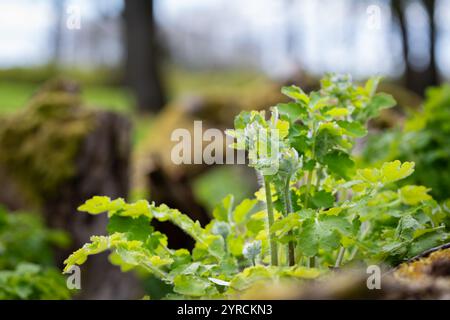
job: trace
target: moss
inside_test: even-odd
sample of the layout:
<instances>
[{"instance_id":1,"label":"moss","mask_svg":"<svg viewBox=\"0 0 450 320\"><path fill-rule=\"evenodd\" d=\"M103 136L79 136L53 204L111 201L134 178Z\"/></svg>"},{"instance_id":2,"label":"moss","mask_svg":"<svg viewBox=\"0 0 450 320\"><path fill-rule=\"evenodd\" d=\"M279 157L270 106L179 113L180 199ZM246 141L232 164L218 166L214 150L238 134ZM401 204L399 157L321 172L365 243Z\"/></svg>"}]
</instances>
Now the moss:
<instances>
[{"instance_id":1,"label":"moss","mask_svg":"<svg viewBox=\"0 0 450 320\"><path fill-rule=\"evenodd\" d=\"M395 273L396 278L402 280L423 281L430 281L437 277L450 277L450 248L446 248L448 249L439 250L432 253L428 256L419 259L409 263L405 263L399 266Z\"/></svg>"},{"instance_id":2,"label":"moss","mask_svg":"<svg viewBox=\"0 0 450 320\"><path fill-rule=\"evenodd\" d=\"M62 81L55 81L47 84L30 100L27 106L16 113L0 120L0 163L23 188L26 195L34 200L42 200L56 191L61 184L74 176L76 172L74 163L83 139L93 126L93 113L83 108L78 95L78 89L69 89L74 87L70 85L64 85Z\"/></svg>"}]
</instances>

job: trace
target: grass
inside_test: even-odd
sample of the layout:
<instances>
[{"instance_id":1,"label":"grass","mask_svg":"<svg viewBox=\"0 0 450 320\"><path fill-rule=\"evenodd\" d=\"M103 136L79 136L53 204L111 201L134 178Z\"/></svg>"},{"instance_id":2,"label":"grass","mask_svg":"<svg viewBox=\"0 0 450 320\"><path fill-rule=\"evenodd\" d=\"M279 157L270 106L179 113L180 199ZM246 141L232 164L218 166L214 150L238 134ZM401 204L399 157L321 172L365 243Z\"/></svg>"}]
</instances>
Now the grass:
<instances>
[{"instance_id":1,"label":"grass","mask_svg":"<svg viewBox=\"0 0 450 320\"><path fill-rule=\"evenodd\" d=\"M264 87L268 82L266 77L251 71L235 70L208 72L209 71L195 72L172 67L168 67L164 74L167 91L170 100L177 99L182 96L193 95L204 95L237 96L250 92L258 92L258 88ZM134 115L135 100L131 93L123 87L99 84L96 77L97 73L100 80L106 78L107 71L101 73L91 72L91 74L72 71L67 75L83 83L82 88L83 101L89 107L122 113L130 117L134 126L134 143L137 144L145 138L152 123L152 117ZM0 116L7 115L25 106L28 100L47 76L50 77L49 68L0 70L0 108Z\"/></svg>"},{"instance_id":2,"label":"grass","mask_svg":"<svg viewBox=\"0 0 450 320\"><path fill-rule=\"evenodd\" d=\"M31 83L20 83L0 82L0 115L4 115L15 111L24 106L31 95L36 90L37 86Z\"/></svg>"},{"instance_id":3,"label":"grass","mask_svg":"<svg viewBox=\"0 0 450 320\"><path fill-rule=\"evenodd\" d=\"M88 86L83 89L83 99L87 106L108 110L124 113L131 113L134 104L132 96L128 91L120 87L97 86ZM0 115L4 115L15 111L25 106L27 101L37 89L39 86L36 84L24 82L0 82Z\"/></svg>"},{"instance_id":4,"label":"grass","mask_svg":"<svg viewBox=\"0 0 450 320\"><path fill-rule=\"evenodd\" d=\"M129 114L133 113L134 99L131 93L127 90L123 88L119 87L95 86L88 86L83 91L83 101L85 101L88 106L117 112L122 113Z\"/></svg>"},{"instance_id":5,"label":"grass","mask_svg":"<svg viewBox=\"0 0 450 320\"><path fill-rule=\"evenodd\" d=\"M250 92L257 92L259 88L269 83L268 79L262 75L251 71L245 70L201 71L191 71L172 67L165 68L164 79L169 99L176 99L182 96L195 94L200 95L216 94L221 95L238 95ZM32 69L26 70L0 70L0 115L10 113L22 107L43 81L35 74L42 71ZM83 84L83 97L86 104L128 114L133 113L134 99L130 92L119 86L103 85L94 81L84 74L83 78L73 71L67 75ZM105 75L99 75L102 80ZM45 72L41 77L46 76Z\"/></svg>"},{"instance_id":6,"label":"grass","mask_svg":"<svg viewBox=\"0 0 450 320\"><path fill-rule=\"evenodd\" d=\"M270 83L269 79L263 75L249 70L234 70L212 71L191 71L172 67L168 67L166 74L166 85L169 90L169 96L172 98L193 94L198 95L227 95L234 96L258 91L262 87Z\"/></svg>"},{"instance_id":7,"label":"grass","mask_svg":"<svg viewBox=\"0 0 450 320\"><path fill-rule=\"evenodd\" d=\"M132 96L126 89L119 87L112 87L96 85L94 86L88 86L84 88L82 93L84 101L87 107L96 109L112 111L128 115L132 119L133 125L133 142L136 144L144 139L151 124L151 116L138 117L133 114L134 101ZM0 116L5 116L25 107L27 102L34 92L38 89L39 85L27 82L12 82L0 81Z\"/></svg>"}]
</instances>

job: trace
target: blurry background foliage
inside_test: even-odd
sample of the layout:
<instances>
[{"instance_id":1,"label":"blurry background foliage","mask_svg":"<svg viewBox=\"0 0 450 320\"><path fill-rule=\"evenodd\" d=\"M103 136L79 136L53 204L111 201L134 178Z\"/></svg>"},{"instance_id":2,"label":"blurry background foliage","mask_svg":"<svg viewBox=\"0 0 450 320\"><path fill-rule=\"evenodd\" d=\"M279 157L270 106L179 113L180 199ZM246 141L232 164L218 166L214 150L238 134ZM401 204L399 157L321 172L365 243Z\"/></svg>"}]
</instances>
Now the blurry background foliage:
<instances>
[{"instance_id":1,"label":"blurry background foliage","mask_svg":"<svg viewBox=\"0 0 450 320\"><path fill-rule=\"evenodd\" d=\"M398 126L370 137L363 152L363 161L369 164L378 164L396 159L403 161L415 161L416 169L413 175L403 181L402 184L411 184L424 185L431 188L431 193L436 200L444 200L450 197L450 85L446 84L442 86L428 89L426 99L422 109L410 112L403 126Z\"/></svg>"},{"instance_id":2,"label":"blurry background foliage","mask_svg":"<svg viewBox=\"0 0 450 320\"><path fill-rule=\"evenodd\" d=\"M4 208L0 207L0 299L68 299L71 295L66 286L66 279L54 265L53 252L53 247L68 247L70 240L66 233L59 231L46 229L40 215L25 213L8 213Z\"/></svg>"}]
</instances>

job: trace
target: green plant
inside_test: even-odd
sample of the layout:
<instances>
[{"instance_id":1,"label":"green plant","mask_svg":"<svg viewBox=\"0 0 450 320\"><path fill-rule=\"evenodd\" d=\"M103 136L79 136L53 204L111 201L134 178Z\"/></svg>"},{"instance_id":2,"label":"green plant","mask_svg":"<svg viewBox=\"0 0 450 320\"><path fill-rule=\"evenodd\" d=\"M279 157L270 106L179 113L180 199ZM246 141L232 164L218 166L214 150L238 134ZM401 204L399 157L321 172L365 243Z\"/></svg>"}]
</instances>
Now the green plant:
<instances>
[{"instance_id":1,"label":"green plant","mask_svg":"<svg viewBox=\"0 0 450 320\"><path fill-rule=\"evenodd\" d=\"M66 247L69 240L65 233L46 229L38 215L22 213L9 213L0 206L0 299L70 299L70 293L66 286L65 279L54 266L52 251L53 246Z\"/></svg>"},{"instance_id":2,"label":"green plant","mask_svg":"<svg viewBox=\"0 0 450 320\"><path fill-rule=\"evenodd\" d=\"M250 163L261 177L263 188L256 193L256 199L246 199L235 206L233 196L226 197L213 211L214 219L204 228L177 210L145 201L128 204L122 199L111 200L107 197L94 197L78 209L93 214L109 213L108 236L93 236L90 242L75 252L65 261L67 267L84 263L88 256L108 250L112 251L109 259L125 271L137 267L146 270L172 286L174 293L167 297L207 298L234 298L258 281L314 278L333 267L356 262L384 262L394 264L448 239L448 207L438 205L428 194L428 188L413 185L395 189L394 182L408 177L414 170L414 163L396 161L388 162L376 168L356 168L350 153L356 139L367 135L366 122L385 108L392 107L395 103L391 96L375 92L379 78L370 79L364 86L354 86L349 77L329 75L322 80L321 90L307 95L299 88L294 86L283 88L282 92L294 100L290 103L280 104L273 108L269 120L263 112L243 112L235 119L235 129L227 132L236 139L233 147L247 151ZM166 236L153 229L150 223L153 219L172 222L192 237L196 243L192 251L168 249Z\"/></svg>"},{"instance_id":3,"label":"green plant","mask_svg":"<svg viewBox=\"0 0 450 320\"><path fill-rule=\"evenodd\" d=\"M422 109L409 114L402 129L396 128L381 133L375 134L369 138L363 151L362 160L371 165L375 165L384 161L390 161L394 159L404 160L409 159L416 163L417 169L410 177L402 181L401 185L408 184L422 184L432 188L430 192L436 200L442 201L450 197L450 84L445 84L440 87L428 88L426 98Z\"/></svg>"},{"instance_id":4,"label":"green plant","mask_svg":"<svg viewBox=\"0 0 450 320\"><path fill-rule=\"evenodd\" d=\"M49 300L62 300L69 299L71 295L70 291L67 289L65 279L56 268L45 268L39 265L30 263L20 263L14 270L0 270L0 300L18 300L16 299L27 300L31 299L34 300L38 299Z\"/></svg>"}]
</instances>

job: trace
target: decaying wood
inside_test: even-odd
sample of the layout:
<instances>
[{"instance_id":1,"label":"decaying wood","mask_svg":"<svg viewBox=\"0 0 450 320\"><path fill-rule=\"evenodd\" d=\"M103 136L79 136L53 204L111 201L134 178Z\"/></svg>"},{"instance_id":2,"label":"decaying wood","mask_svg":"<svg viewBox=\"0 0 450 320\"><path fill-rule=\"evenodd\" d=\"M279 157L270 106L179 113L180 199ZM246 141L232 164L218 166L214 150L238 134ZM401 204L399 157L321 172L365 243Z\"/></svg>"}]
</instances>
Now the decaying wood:
<instances>
[{"instance_id":1,"label":"decaying wood","mask_svg":"<svg viewBox=\"0 0 450 320\"><path fill-rule=\"evenodd\" d=\"M87 214L77 213L76 208L85 201L96 195L106 195L112 198L128 196L129 187L130 125L128 120L116 114L108 112L98 112L96 116L94 130L85 137L76 161L76 176L61 187L59 191L45 202L43 210L49 227L65 230L69 232L73 240L71 248L57 252L57 259L60 263L72 252L80 247L89 240L90 236L104 234L106 229L107 219L106 215L91 216ZM107 254L89 257L87 263L82 266L82 289L80 298L87 299L118 299L137 298L142 294L139 283L132 273L122 274L118 267L112 266L107 259Z\"/></svg>"},{"instance_id":2,"label":"decaying wood","mask_svg":"<svg viewBox=\"0 0 450 320\"><path fill-rule=\"evenodd\" d=\"M313 299L382 299L443 299L450 300L450 254L449 243L440 247L429 250L394 269L383 274L380 279L379 287L368 286L369 278L373 273L368 273L364 268L349 269L351 268L336 269L314 280L294 281L279 281L275 283L264 283L258 284L238 294L235 298L246 299Z\"/></svg>"},{"instance_id":3,"label":"decaying wood","mask_svg":"<svg viewBox=\"0 0 450 320\"><path fill-rule=\"evenodd\" d=\"M102 235L106 233L107 216L103 215L94 216L77 212L77 207L95 195L104 195L113 198L122 197L127 198L129 191L129 178L131 143L129 120L123 116L111 112L99 111L92 111L92 115L89 119L90 123L90 128L79 142L78 150L72 164L74 168L74 172L72 176L61 181L52 192L46 192L40 189L34 194L40 199L38 204L19 196L24 193L24 185L15 181L19 178L13 173L14 169L2 167L2 190L0 198L1 203L12 210L33 208L37 212L42 212L48 227L67 231L72 240L70 248L55 250L56 261L58 266L62 269L64 260L75 250L83 246L92 235ZM86 263L81 268L81 281L82 289L77 298L90 299L121 299L140 298L143 294L140 283L132 273L122 274L119 268L109 262L106 254L90 257ZM54 98L54 94L65 94L70 101L70 96L74 95L74 103L79 100L79 88L70 82L60 81L53 81L43 86L42 90L34 95L33 99L43 99L45 105L45 94L49 94L50 100L57 108L60 100ZM38 188L40 184L34 182L27 185L27 189ZM56 129L63 131L68 124L63 122ZM51 169L53 158L49 154L49 161L46 167ZM34 135L19 138L24 144L27 138ZM70 141L61 141L61 143L70 143ZM66 106L61 104L61 109Z\"/></svg>"}]
</instances>

